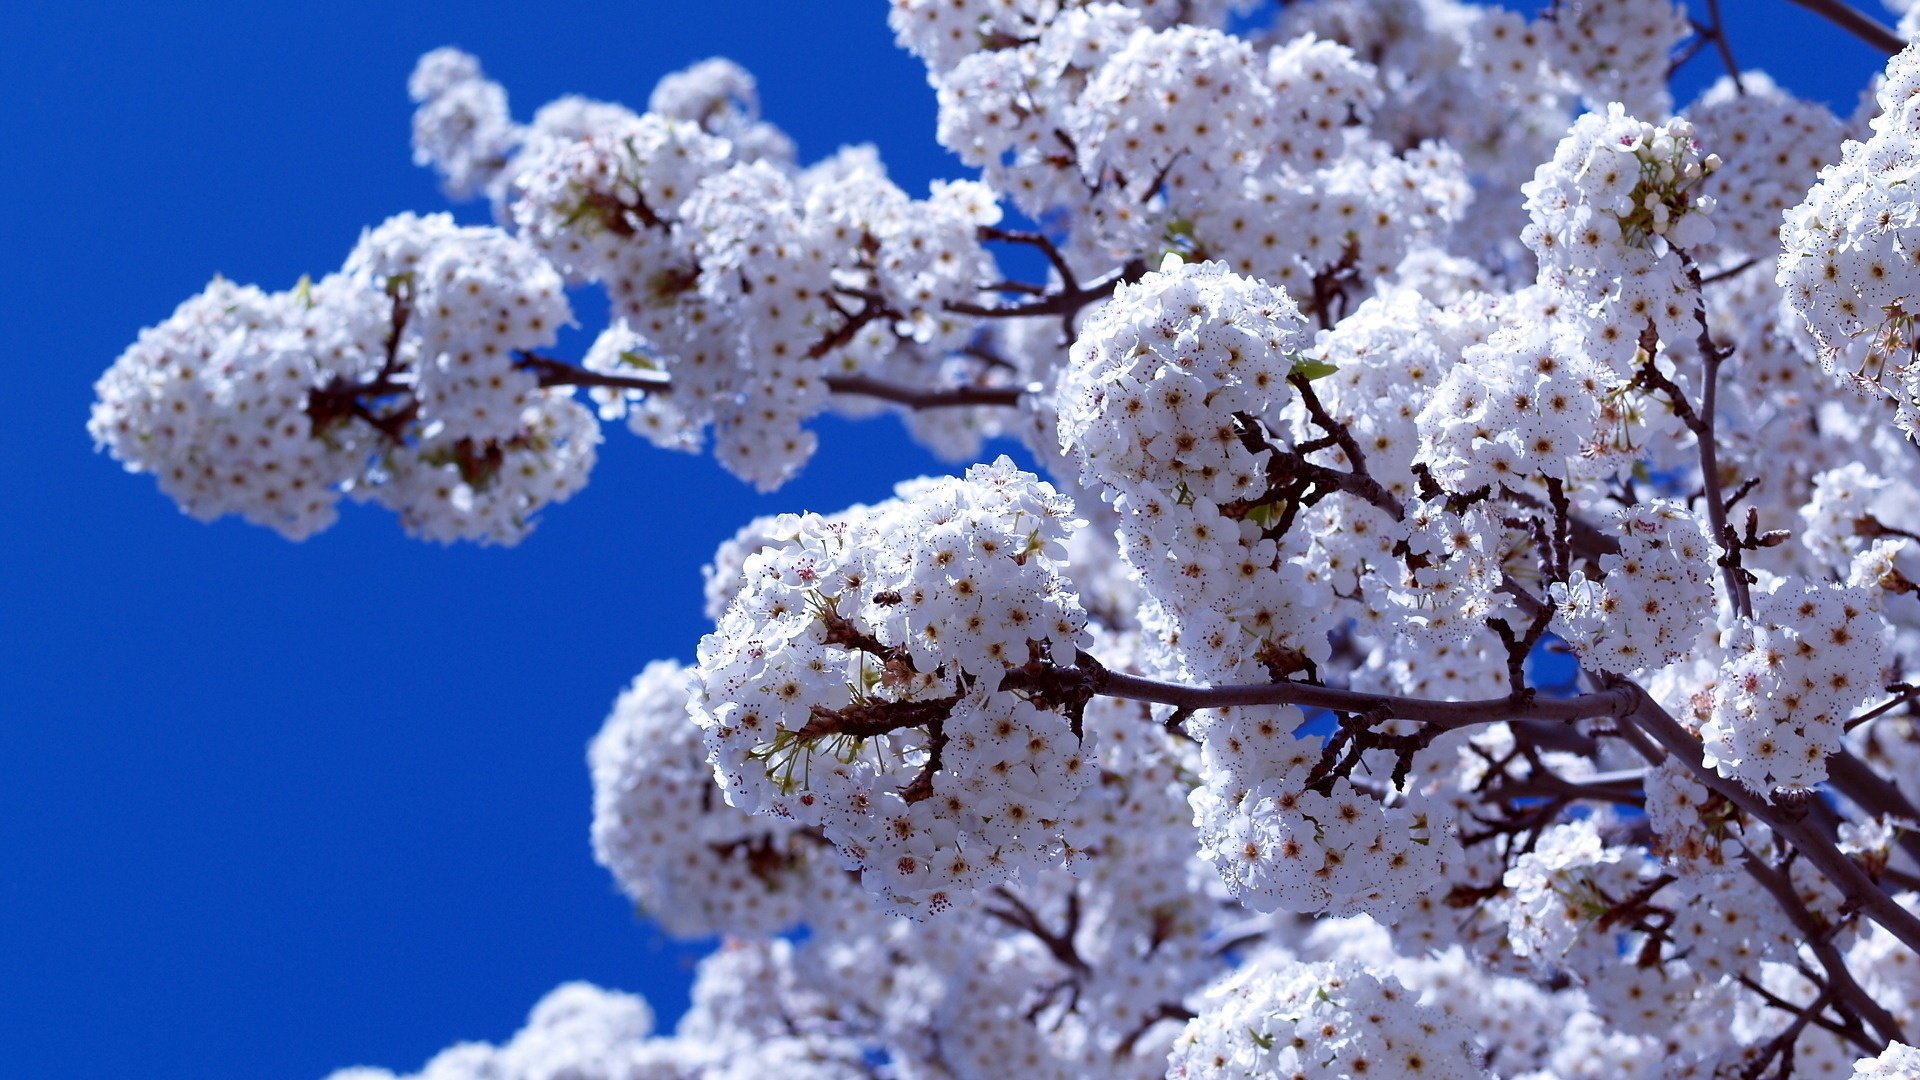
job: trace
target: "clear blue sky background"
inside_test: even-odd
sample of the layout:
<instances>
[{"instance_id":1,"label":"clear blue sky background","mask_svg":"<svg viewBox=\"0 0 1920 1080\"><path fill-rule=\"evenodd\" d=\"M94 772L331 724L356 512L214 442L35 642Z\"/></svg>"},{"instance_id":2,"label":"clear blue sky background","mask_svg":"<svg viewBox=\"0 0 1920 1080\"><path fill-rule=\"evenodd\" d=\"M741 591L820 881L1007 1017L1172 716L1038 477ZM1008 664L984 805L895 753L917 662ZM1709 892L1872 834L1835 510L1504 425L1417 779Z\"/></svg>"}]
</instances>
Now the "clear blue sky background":
<instances>
[{"instance_id":1,"label":"clear blue sky background","mask_svg":"<svg viewBox=\"0 0 1920 1080\"><path fill-rule=\"evenodd\" d=\"M6 0L0 13L0 324L8 386L0 453L13 470L0 520L0 1074L11 1077L304 1078L358 1062L412 1068L453 1040L505 1038L547 988L577 977L647 993L669 1017L681 1010L691 956L636 920L590 855L584 747L616 692L651 657L690 657L702 627L698 566L748 516L778 509L828 509L884 495L894 479L938 469L889 423L826 427L823 452L800 482L760 499L706 461L666 454L613 430L591 485L516 550L440 549L405 540L388 514L349 506L339 527L301 546L233 521L202 527L91 448L83 429L94 378L133 337L218 273L275 289L337 266L361 228L400 210L444 208L430 176L410 165L404 79L419 52L449 42L479 53L521 115L567 91L640 105L661 73L721 53L758 73L767 109L814 159L845 142L874 141L909 191L957 169L932 142L934 105L917 62L892 47L881 2L767 0L710 4L304 3L89 4ZM1847 111L1876 58L1778 0L1729 0L1741 59ZM1695 61L1693 85L1714 72L1710 54Z\"/></svg>"}]
</instances>

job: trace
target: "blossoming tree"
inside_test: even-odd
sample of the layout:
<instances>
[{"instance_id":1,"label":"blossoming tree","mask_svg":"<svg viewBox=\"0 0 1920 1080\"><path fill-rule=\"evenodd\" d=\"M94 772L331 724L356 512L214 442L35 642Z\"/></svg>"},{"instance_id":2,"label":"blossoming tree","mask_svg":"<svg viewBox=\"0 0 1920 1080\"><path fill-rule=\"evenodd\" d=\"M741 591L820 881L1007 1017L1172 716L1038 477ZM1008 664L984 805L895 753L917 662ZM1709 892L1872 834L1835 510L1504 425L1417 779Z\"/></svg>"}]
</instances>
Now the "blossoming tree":
<instances>
[{"instance_id":1,"label":"blossoming tree","mask_svg":"<svg viewBox=\"0 0 1920 1080\"><path fill-rule=\"evenodd\" d=\"M902 414L918 440L960 462L1002 439L1025 454L901 484L885 503L751 521L714 556L696 664L652 663L620 697L591 751L597 857L668 934L724 940L699 968L691 1013L663 1034L640 998L576 983L553 991L507 1044L455 1046L426 1065L427 1077L1920 1077L1920 537L1920 49L1836 0L1801 0L1892 56L1858 117L1841 119L1737 63L1712 2L1702 23L1668 0L1568 0L1535 17L1448 0L1297 0L1253 18L1240 0L893 0L888 19L939 93L939 140L976 173L913 198L866 148L802 165L737 65L712 59L662 80L645 110L567 97L519 121L475 57L439 49L413 73L414 151L455 197L487 200L495 226L404 214L366 231L337 270L278 293L218 279L133 343L99 382L92 437L199 518L235 514L299 540L330 525L342 498L388 507L420 538L512 544L586 482L609 422L774 490L808 463L818 414ZM578 288L607 294L614 318L577 360L552 351ZM1711 47L1726 76L1682 108L1667 89L1673 66Z\"/></svg>"}]
</instances>

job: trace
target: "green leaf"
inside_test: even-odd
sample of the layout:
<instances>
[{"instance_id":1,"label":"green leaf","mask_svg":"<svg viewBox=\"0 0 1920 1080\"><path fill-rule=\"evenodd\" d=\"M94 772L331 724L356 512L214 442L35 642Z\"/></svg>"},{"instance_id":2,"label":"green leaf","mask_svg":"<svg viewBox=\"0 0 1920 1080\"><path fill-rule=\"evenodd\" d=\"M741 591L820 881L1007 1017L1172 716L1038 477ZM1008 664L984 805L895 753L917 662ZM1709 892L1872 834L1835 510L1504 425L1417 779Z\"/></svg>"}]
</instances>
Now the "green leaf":
<instances>
[{"instance_id":1,"label":"green leaf","mask_svg":"<svg viewBox=\"0 0 1920 1080\"><path fill-rule=\"evenodd\" d=\"M1294 361L1292 368L1292 374L1301 375L1309 381L1313 381L1334 374L1339 370L1337 365L1324 361L1316 360L1303 356L1298 356Z\"/></svg>"}]
</instances>

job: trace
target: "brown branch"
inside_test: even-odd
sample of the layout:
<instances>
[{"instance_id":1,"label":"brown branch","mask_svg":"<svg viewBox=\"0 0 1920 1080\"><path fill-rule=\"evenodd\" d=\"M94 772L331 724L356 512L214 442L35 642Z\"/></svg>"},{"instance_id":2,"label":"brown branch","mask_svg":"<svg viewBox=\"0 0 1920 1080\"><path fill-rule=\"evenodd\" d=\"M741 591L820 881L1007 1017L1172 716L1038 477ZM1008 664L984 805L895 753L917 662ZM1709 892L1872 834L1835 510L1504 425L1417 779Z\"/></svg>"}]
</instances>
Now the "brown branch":
<instances>
[{"instance_id":1,"label":"brown branch","mask_svg":"<svg viewBox=\"0 0 1920 1080\"><path fill-rule=\"evenodd\" d=\"M309 389L305 410L313 436L321 436L333 425L350 417L362 420L396 446L404 444L406 428L418 417L420 405L412 395L412 385L397 380L402 368L400 343L411 314L412 288L410 275L396 275L387 281L386 292L392 302L388 331L384 340L384 358L380 370L367 382L354 382L338 374L322 386ZM379 399L400 396L392 411L377 413L373 406Z\"/></svg>"},{"instance_id":2,"label":"brown branch","mask_svg":"<svg viewBox=\"0 0 1920 1080\"><path fill-rule=\"evenodd\" d=\"M1192 686L1164 682L1110 670L1088 654L1080 653L1075 668L1053 668L1037 673L1010 671L1001 689L1012 690L1046 690L1059 694L1063 687L1077 687L1087 694L1169 705L1181 710L1262 705L1293 705L1351 714L1373 714L1450 729L1526 719L1562 722L1604 717L1620 718L1636 707L1642 696L1637 687L1614 688L1573 697L1520 700L1513 697L1464 701L1445 701L1366 693L1300 682L1212 686Z\"/></svg>"},{"instance_id":3,"label":"brown branch","mask_svg":"<svg viewBox=\"0 0 1920 1080\"><path fill-rule=\"evenodd\" d=\"M1351 473L1347 480L1348 488L1397 520L1403 517L1403 509L1384 488L1369 473L1364 452L1345 423L1333 418L1318 398L1310 380L1304 374L1294 373L1289 375L1288 382L1294 387L1313 422L1332 437L1348 460Z\"/></svg>"},{"instance_id":4,"label":"brown branch","mask_svg":"<svg viewBox=\"0 0 1920 1080\"><path fill-rule=\"evenodd\" d=\"M1803 1008L1783 999L1749 976L1742 974L1736 977L1741 986L1754 994L1770 1007L1794 1015L1803 1015ZM1851 1029L1823 1016L1814 1016L1811 1023L1844 1039L1851 1039L1854 1031L1860 1030L1856 1021Z\"/></svg>"},{"instance_id":5,"label":"brown branch","mask_svg":"<svg viewBox=\"0 0 1920 1080\"><path fill-rule=\"evenodd\" d=\"M835 349L847 344L867 325L880 318L898 318L898 313L875 294L865 294L865 305L858 312L845 316L841 324L807 349L806 356L812 359L819 359ZM829 304L836 311L840 310L837 304Z\"/></svg>"},{"instance_id":6,"label":"brown branch","mask_svg":"<svg viewBox=\"0 0 1920 1080\"><path fill-rule=\"evenodd\" d=\"M940 698L909 701L877 701L831 710L821 706L813 706L808 722L794 732L794 737L801 742L836 736L866 739L909 729L937 725L950 715L959 698L957 694Z\"/></svg>"},{"instance_id":7,"label":"brown branch","mask_svg":"<svg viewBox=\"0 0 1920 1080\"><path fill-rule=\"evenodd\" d=\"M1080 902L1077 887L1068 892L1063 928L1057 932L1048 928L1034 911L1017 894L1004 886L993 889L994 897L1009 906L1005 908L985 907L985 913L1011 926L1024 931L1041 943L1056 961L1082 978L1091 974L1091 968L1078 952L1074 940L1080 925Z\"/></svg>"},{"instance_id":8,"label":"brown branch","mask_svg":"<svg viewBox=\"0 0 1920 1080\"><path fill-rule=\"evenodd\" d=\"M1757 256L1753 256L1739 263L1706 276L1702 278L1702 286L1711 285L1723 282L1736 277L1759 264L1761 259Z\"/></svg>"},{"instance_id":9,"label":"brown branch","mask_svg":"<svg viewBox=\"0 0 1920 1080\"><path fill-rule=\"evenodd\" d=\"M976 232L981 241L993 241L1022 244L1036 248L1045 256L1059 276L1064 290L1069 293L1079 292L1080 288L1078 280L1064 256L1052 239L1039 232L1015 231L982 225Z\"/></svg>"},{"instance_id":10,"label":"brown branch","mask_svg":"<svg viewBox=\"0 0 1920 1080\"><path fill-rule=\"evenodd\" d=\"M1823 925L1805 906L1786 871L1770 866L1750 852L1745 859L1747 871L1776 901L1814 955L1826 975L1825 996L1831 998L1835 1007L1859 1016L1874 1028L1883 1041L1905 1041L1898 1021L1854 980L1844 958L1831 940L1834 927ZM1883 1049L1862 1031L1850 1034L1854 1042L1871 1054Z\"/></svg>"},{"instance_id":11,"label":"brown branch","mask_svg":"<svg viewBox=\"0 0 1920 1080\"><path fill-rule=\"evenodd\" d=\"M1088 286L1051 293L1030 302L1008 305L985 305L963 301L948 301L943 306L946 311L984 318L1009 318L1043 316L1060 316L1069 320L1087 305L1108 298L1120 284L1136 282L1149 270L1144 261L1136 259L1127 263L1122 269Z\"/></svg>"},{"instance_id":12,"label":"brown branch","mask_svg":"<svg viewBox=\"0 0 1920 1080\"><path fill-rule=\"evenodd\" d=\"M1019 403L1025 391L1018 387L965 386L942 388L914 388L863 375L827 375L824 380L830 392L881 399L917 409L981 406L1013 406ZM520 356L518 365L537 374L543 387L560 386L604 387L634 390L655 394L672 392L671 374L663 371L639 371L632 374L615 374L592 371L553 358L527 353Z\"/></svg>"},{"instance_id":13,"label":"brown branch","mask_svg":"<svg viewBox=\"0 0 1920 1080\"><path fill-rule=\"evenodd\" d=\"M1751 619L1753 611L1749 587L1749 574L1741 562L1742 543L1727 522L1727 504L1718 467L1715 427L1720 367L1733 350L1718 345L1713 338L1708 319L1698 265L1682 252L1681 258L1696 300L1694 312L1698 327L1697 344L1703 356L1704 368L1702 396L1697 416L1688 426L1695 431L1708 520L1712 538L1724 551L1719 563L1728 597L1738 615ZM1646 369L1655 369L1650 357ZM1684 399L1675 392L1676 403Z\"/></svg>"},{"instance_id":14,"label":"brown branch","mask_svg":"<svg viewBox=\"0 0 1920 1080\"><path fill-rule=\"evenodd\" d=\"M1719 0L1706 0L1706 5L1711 24L1708 35L1718 51L1724 67L1731 78L1738 94L1744 96L1746 92L1739 65L1734 56L1726 35L1724 19L1721 14Z\"/></svg>"},{"instance_id":15,"label":"brown branch","mask_svg":"<svg viewBox=\"0 0 1920 1080\"><path fill-rule=\"evenodd\" d=\"M624 375L600 372L570 364L555 358L524 352L517 354L518 367L535 373L542 387L569 386L614 388L632 390L653 394L671 392L671 376L665 371L638 371L630 375Z\"/></svg>"},{"instance_id":16,"label":"brown branch","mask_svg":"<svg viewBox=\"0 0 1920 1080\"><path fill-rule=\"evenodd\" d=\"M1285 502L1287 511L1271 534L1284 535L1300 505L1312 505L1332 491L1344 491L1362 498L1397 521L1403 517L1404 507L1373 478L1360 471L1344 471L1311 462L1297 449L1289 449L1272 439L1264 424L1250 413L1240 412L1232 416L1243 448L1254 454L1269 454L1266 471L1269 488L1257 499L1249 501L1255 504ZM1329 437L1339 441L1330 428L1346 429L1328 416Z\"/></svg>"},{"instance_id":17,"label":"brown branch","mask_svg":"<svg viewBox=\"0 0 1920 1080\"><path fill-rule=\"evenodd\" d=\"M1900 905L1806 816L1767 802L1737 781L1727 779L1704 765L1701 742L1640 688L1627 680L1615 680L1611 687L1635 695L1640 701L1621 720L1621 733L1634 732L1642 737L1630 740L1651 763L1658 763L1662 751L1675 757L1699 782L1728 800L1745 813L1771 827L1777 837L1794 848L1848 899L1848 903L1880 925L1909 948L1920 953L1920 919Z\"/></svg>"},{"instance_id":18,"label":"brown branch","mask_svg":"<svg viewBox=\"0 0 1920 1080\"><path fill-rule=\"evenodd\" d=\"M1788 0L1796 5L1821 16L1875 48L1883 51L1891 56L1905 48L1906 43L1896 32L1841 0Z\"/></svg>"},{"instance_id":19,"label":"brown branch","mask_svg":"<svg viewBox=\"0 0 1920 1080\"><path fill-rule=\"evenodd\" d=\"M1857 727L1889 713L1903 705L1913 702L1920 696L1920 685L1897 684L1888 688L1888 692L1895 695L1891 699L1852 718L1846 723L1845 730L1852 731Z\"/></svg>"},{"instance_id":20,"label":"brown branch","mask_svg":"<svg viewBox=\"0 0 1920 1080\"><path fill-rule=\"evenodd\" d=\"M1617 539L1590 521L1570 512L1566 516L1566 537L1571 553L1596 563L1601 556L1620 553L1620 547ZM1549 509L1548 504L1534 495L1503 486L1497 494L1505 501L1537 510Z\"/></svg>"},{"instance_id":21,"label":"brown branch","mask_svg":"<svg viewBox=\"0 0 1920 1080\"><path fill-rule=\"evenodd\" d=\"M1157 1024L1167 1021L1187 1022L1197 1016L1192 1010L1178 1003L1163 1002L1143 1017L1141 1022L1121 1040L1114 1050L1115 1059L1130 1056L1141 1038Z\"/></svg>"},{"instance_id":22,"label":"brown branch","mask_svg":"<svg viewBox=\"0 0 1920 1080\"><path fill-rule=\"evenodd\" d=\"M864 375L829 375L823 380L832 393L875 398L899 404L917 410L937 408L987 406L1014 406L1019 404L1026 391L1018 387L965 386L941 388L921 388L905 386Z\"/></svg>"},{"instance_id":23,"label":"brown branch","mask_svg":"<svg viewBox=\"0 0 1920 1080\"><path fill-rule=\"evenodd\" d=\"M1823 988L1811 1003L1793 1010L1793 1020L1763 1047L1759 1056L1742 1074L1742 1080L1761 1080L1767 1069L1777 1057L1782 1063L1779 1076L1790 1076L1795 1044L1803 1031L1827 1006L1833 995L1832 986Z\"/></svg>"},{"instance_id":24,"label":"brown branch","mask_svg":"<svg viewBox=\"0 0 1920 1080\"><path fill-rule=\"evenodd\" d=\"M1644 806L1643 770L1632 770L1627 772L1604 774L1577 780L1569 779L1551 771L1535 772L1525 777L1504 779L1486 790L1487 798L1494 801L1508 801L1519 798L1550 798L1563 797L1570 800L1596 801L1629 806Z\"/></svg>"},{"instance_id":25,"label":"brown branch","mask_svg":"<svg viewBox=\"0 0 1920 1080\"><path fill-rule=\"evenodd\" d=\"M927 726L928 735L927 758L913 780L900 792L902 800L910 804L925 800L933 795L933 778L940 771L944 751L949 741L943 716L931 720Z\"/></svg>"}]
</instances>

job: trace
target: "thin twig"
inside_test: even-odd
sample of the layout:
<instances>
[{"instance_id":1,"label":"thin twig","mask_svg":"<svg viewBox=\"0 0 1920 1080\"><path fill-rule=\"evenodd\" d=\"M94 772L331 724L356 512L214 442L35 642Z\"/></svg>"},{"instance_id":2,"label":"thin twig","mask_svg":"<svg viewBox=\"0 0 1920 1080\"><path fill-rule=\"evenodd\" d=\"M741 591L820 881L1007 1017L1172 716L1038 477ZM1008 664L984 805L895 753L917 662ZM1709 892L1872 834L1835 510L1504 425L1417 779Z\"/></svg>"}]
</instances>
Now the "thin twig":
<instances>
[{"instance_id":1,"label":"thin twig","mask_svg":"<svg viewBox=\"0 0 1920 1080\"><path fill-rule=\"evenodd\" d=\"M1026 391L1018 387L997 387L967 386L940 388L922 388L900 385L864 375L828 375L823 380L832 393L874 398L900 404L916 410L939 408L983 406L1016 406Z\"/></svg>"},{"instance_id":2,"label":"thin twig","mask_svg":"<svg viewBox=\"0 0 1920 1080\"><path fill-rule=\"evenodd\" d=\"M1746 91L1742 78L1740 67L1735 58L1727 38L1725 21L1721 13L1719 0L1705 0L1711 24L1710 37L1720 56L1724 67L1734 83L1737 94L1744 96Z\"/></svg>"},{"instance_id":3,"label":"thin twig","mask_svg":"<svg viewBox=\"0 0 1920 1080\"><path fill-rule=\"evenodd\" d=\"M1874 47L1890 55L1900 52L1907 44L1895 31L1841 0L1788 0L1796 5L1819 15Z\"/></svg>"}]
</instances>

